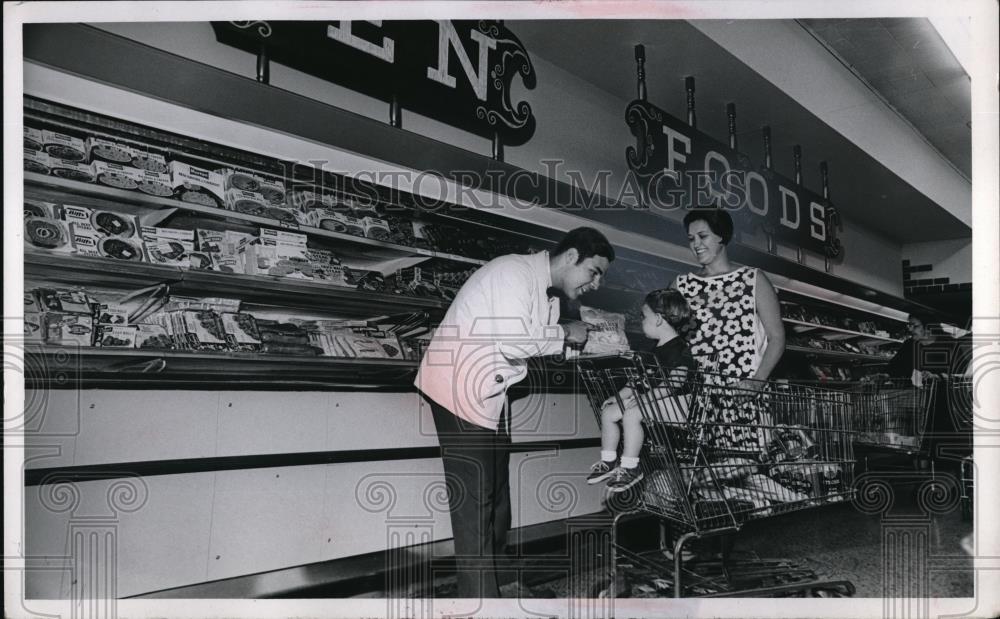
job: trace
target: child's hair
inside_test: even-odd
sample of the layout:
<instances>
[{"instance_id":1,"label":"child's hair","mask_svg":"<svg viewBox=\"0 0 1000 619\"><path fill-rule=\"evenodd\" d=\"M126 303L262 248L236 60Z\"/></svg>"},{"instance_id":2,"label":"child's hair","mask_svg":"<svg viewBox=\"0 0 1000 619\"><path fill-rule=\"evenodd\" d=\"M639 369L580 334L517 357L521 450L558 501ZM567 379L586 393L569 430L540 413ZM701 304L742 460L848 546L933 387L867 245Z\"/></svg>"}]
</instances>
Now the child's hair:
<instances>
[{"instance_id":1,"label":"child's hair","mask_svg":"<svg viewBox=\"0 0 1000 619\"><path fill-rule=\"evenodd\" d=\"M655 313L660 315L673 327L678 330L682 329L689 319L691 314L690 309L683 295L677 290L667 288L652 291L645 297L645 304Z\"/></svg>"}]
</instances>

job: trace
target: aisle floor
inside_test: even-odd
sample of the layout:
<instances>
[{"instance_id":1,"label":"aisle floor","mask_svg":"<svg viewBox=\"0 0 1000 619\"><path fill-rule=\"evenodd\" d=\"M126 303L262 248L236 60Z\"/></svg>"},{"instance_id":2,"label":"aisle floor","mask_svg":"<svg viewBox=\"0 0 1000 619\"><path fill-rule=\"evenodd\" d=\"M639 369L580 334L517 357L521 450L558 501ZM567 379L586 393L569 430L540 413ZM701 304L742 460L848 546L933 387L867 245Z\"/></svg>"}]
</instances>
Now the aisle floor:
<instances>
[{"instance_id":1,"label":"aisle floor","mask_svg":"<svg viewBox=\"0 0 1000 619\"><path fill-rule=\"evenodd\" d=\"M919 506L911 486L896 488L893 507L887 513L865 514L855 504L845 503L790 513L746 524L734 539L733 555L755 554L762 558L785 558L813 571L823 580L849 580L856 589L855 597L974 597L973 559L961 548L960 541L972 532L972 523L964 519L958 506L943 513L929 514ZM509 583L500 589L503 596L556 597L592 596L608 583L600 572L591 570L570 573L568 578L550 574L550 581L537 572L522 579L523 584ZM634 550L653 549L658 547L659 527L654 519L638 519L622 524L621 543ZM454 590L453 577L436 578L432 588L435 596L448 597ZM923 553L924 561L892 560L892 556L919 557ZM413 593L420 596L429 593L427 588L418 587ZM671 597L671 591L663 590L656 597ZM575 562L593 566L600 563L596 556L592 562ZM898 547L902 544L918 544L909 550ZM544 555L531 556L543 561Z\"/></svg>"}]
</instances>

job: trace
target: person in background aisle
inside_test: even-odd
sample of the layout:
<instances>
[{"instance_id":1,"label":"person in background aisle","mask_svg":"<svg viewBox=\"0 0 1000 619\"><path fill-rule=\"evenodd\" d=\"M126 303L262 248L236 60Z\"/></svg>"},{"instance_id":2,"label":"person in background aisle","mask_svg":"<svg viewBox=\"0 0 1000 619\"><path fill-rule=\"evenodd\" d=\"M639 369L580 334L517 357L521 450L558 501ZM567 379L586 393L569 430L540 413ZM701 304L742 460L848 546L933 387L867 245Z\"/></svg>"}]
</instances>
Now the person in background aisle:
<instances>
[{"instance_id":1,"label":"person in background aisle","mask_svg":"<svg viewBox=\"0 0 1000 619\"><path fill-rule=\"evenodd\" d=\"M576 321L559 325L559 300L550 294L551 289L572 300L600 286L616 253L600 231L585 227L569 231L553 251L529 255L504 255L479 268L460 289L434 334L421 362L415 384L429 402L442 452L457 565L458 596L468 598L499 597L498 569L502 564L511 517L509 481L510 412L506 396L508 388L525 378L527 358L563 353L565 345L582 348L588 337L587 325Z\"/></svg>"},{"instance_id":2,"label":"person in background aisle","mask_svg":"<svg viewBox=\"0 0 1000 619\"><path fill-rule=\"evenodd\" d=\"M726 248L734 233L733 219L725 210L714 208L691 209L684 218L690 248L701 270L677 277L673 285L687 300L693 315L693 327L688 340L692 355L705 375L706 382L727 386L746 394L760 391L784 352L785 334L776 293L768 278L759 269L731 264ZM722 424L738 424L733 427L713 426L716 442L730 448L756 454L766 448L764 433L756 429L755 425L765 423L763 408L748 402L723 407L713 421Z\"/></svg>"},{"instance_id":3,"label":"person in background aisle","mask_svg":"<svg viewBox=\"0 0 1000 619\"><path fill-rule=\"evenodd\" d=\"M931 378L934 373L925 367L927 352L933 348L941 348L939 339L943 339L943 334L939 334L930 316L922 313L911 313L908 318L907 329L909 336L902 344L886 367L886 373L893 378L907 378L914 379L916 384L925 379ZM942 367L934 367L940 372ZM914 372L919 373L919 377L915 376Z\"/></svg>"},{"instance_id":4,"label":"person in background aisle","mask_svg":"<svg viewBox=\"0 0 1000 619\"><path fill-rule=\"evenodd\" d=\"M660 384L654 380L646 387L653 390L651 396L661 401L655 409L671 417L662 421L678 423L686 421L670 396L682 388L689 371L696 368L685 340L677 334L690 317L690 310L683 296L676 290L665 289L649 292L641 309L643 317L642 329L645 336L657 341L653 354L668 384ZM594 464L587 480L590 485L609 479L608 487L611 492L623 492L643 479L643 474L639 467L639 456L644 438L641 412L636 401L636 390L642 390L643 386L625 385L617 396L610 397L602 406L601 417L602 449L600 461ZM622 432L624 436L620 465L616 467L618 442ZM617 428L620 420L623 432Z\"/></svg>"},{"instance_id":5,"label":"person in background aisle","mask_svg":"<svg viewBox=\"0 0 1000 619\"><path fill-rule=\"evenodd\" d=\"M909 315L907 328L910 335L902 344L886 367L885 374L877 374L866 378L874 380L886 375L891 378L906 379L915 387L928 387L934 384L937 390L926 426L917 429L926 433L931 446L929 450L932 459L936 457L940 446L946 445L971 449L971 418L960 410L953 410L953 400L947 390L949 376L966 374L971 357L971 337L951 337L941 329L941 325L928 314L914 312ZM917 462L920 469L930 468L929 460L921 456ZM956 468L960 464L951 456L951 467ZM971 394L966 398L959 398L965 401L971 400Z\"/></svg>"}]
</instances>

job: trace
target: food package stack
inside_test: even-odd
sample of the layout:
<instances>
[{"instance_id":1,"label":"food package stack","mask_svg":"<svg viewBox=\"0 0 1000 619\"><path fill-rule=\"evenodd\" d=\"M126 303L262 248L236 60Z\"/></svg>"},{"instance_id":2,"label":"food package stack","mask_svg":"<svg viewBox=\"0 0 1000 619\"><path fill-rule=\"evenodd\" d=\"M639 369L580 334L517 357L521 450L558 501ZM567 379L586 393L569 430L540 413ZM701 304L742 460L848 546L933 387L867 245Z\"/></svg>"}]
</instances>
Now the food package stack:
<instances>
[{"instance_id":1,"label":"food package stack","mask_svg":"<svg viewBox=\"0 0 1000 619\"><path fill-rule=\"evenodd\" d=\"M123 305L111 302L103 302L96 305L96 344L104 348L136 348L137 326L130 325L128 309Z\"/></svg>"},{"instance_id":2,"label":"food package stack","mask_svg":"<svg viewBox=\"0 0 1000 619\"><path fill-rule=\"evenodd\" d=\"M269 354L312 356L322 355L324 350L320 347L312 345L308 333L290 322L284 322L277 320L266 320L257 318L256 322L261 341L261 352Z\"/></svg>"},{"instance_id":3,"label":"food package stack","mask_svg":"<svg viewBox=\"0 0 1000 619\"><path fill-rule=\"evenodd\" d=\"M40 288L33 291L35 305L38 309L38 314L31 317L42 325L44 330L42 339L49 344L68 346L93 346L95 336L94 301L84 290ZM24 304L28 305L27 298Z\"/></svg>"}]
</instances>

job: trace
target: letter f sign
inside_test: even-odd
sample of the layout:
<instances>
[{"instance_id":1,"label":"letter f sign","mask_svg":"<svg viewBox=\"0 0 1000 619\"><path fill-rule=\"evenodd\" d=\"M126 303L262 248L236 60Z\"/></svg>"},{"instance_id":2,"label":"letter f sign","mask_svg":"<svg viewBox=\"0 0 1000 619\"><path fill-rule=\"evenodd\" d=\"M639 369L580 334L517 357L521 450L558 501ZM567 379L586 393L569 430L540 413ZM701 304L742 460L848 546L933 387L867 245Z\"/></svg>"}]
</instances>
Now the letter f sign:
<instances>
[{"instance_id":1,"label":"letter f sign","mask_svg":"<svg viewBox=\"0 0 1000 619\"><path fill-rule=\"evenodd\" d=\"M473 66L469 56L463 46L452 22L448 21L437 21L439 32L439 39L437 68L427 67L427 77L451 88L456 88L456 79L449 74L449 49L454 48L461 65L479 101L485 101L487 93L487 65L489 49L496 49L497 41L473 29L471 35L472 40L478 44L478 72Z\"/></svg>"}]
</instances>

